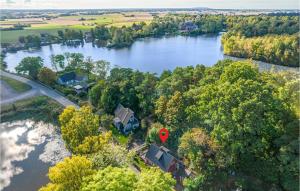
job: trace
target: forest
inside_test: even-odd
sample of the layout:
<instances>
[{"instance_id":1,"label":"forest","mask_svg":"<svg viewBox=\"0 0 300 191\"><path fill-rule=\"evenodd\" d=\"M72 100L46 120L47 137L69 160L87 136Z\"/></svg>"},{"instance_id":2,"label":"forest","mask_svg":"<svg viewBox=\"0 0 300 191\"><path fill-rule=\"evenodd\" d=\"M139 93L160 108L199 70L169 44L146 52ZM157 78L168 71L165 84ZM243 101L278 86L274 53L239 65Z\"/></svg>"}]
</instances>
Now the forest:
<instances>
[{"instance_id":1,"label":"forest","mask_svg":"<svg viewBox=\"0 0 300 191\"><path fill-rule=\"evenodd\" d=\"M274 73L270 72L259 72L257 67L250 61L241 61L223 60L211 67L201 65L185 67L178 67L173 71L165 71L159 76L149 73L145 73L126 68L115 68L107 75L108 67L102 67L102 72L98 72L97 82L89 92L89 98L92 105L86 105L78 109L67 107L59 116L60 128L63 138L69 149L77 157L67 158L49 170L50 183L40 191L57 190L72 187L72 190L144 190L150 189L159 191L171 190L175 183L169 175L155 168L143 168L140 176L136 176L130 168L130 164L135 160L132 153L127 151L125 147L115 142L110 131L99 135L98 130L99 124L107 129L112 129L111 123L114 108L120 103L134 110L141 121L141 128L131 136L144 140L148 143L162 144L157 135L162 126L169 130L170 136L165 145L183 159L185 165L194 172L195 176L184 180L185 191L212 190L286 190L297 191L299 186L299 156L298 147L300 106L299 99L299 78L298 74L287 72ZM155 181L160 181L161 187L155 187Z\"/></svg>"},{"instance_id":2,"label":"forest","mask_svg":"<svg viewBox=\"0 0 300 191\"><path fill-rule=\"evenodd\" d=\"M299 17L295 16L261 16L257 17L251 16L249 17L228 17L226 23L229 32L222 36L222 42L224 49L224 54L245 58L250 58L275 64L295 67L299 67Z\"/></svg>"}]
</instances>

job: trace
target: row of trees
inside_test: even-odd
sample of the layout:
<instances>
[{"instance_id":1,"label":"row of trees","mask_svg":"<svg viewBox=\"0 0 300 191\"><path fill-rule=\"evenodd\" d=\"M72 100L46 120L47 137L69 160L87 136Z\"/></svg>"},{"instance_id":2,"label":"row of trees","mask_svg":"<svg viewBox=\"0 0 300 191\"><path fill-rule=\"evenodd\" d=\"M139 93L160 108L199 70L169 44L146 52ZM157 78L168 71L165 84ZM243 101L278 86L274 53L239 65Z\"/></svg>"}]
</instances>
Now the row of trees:
<instances>
[{"instance_id":1,"label":"row of trees","mask_svg":"<svg viewBox=\"0 0 300 191\"><path fill-rule=\"evenodd\" d=\"M248 38L226 34L222 37L222 42L225 54L238 57L247 58L251 58L257 60L263 61L280 65L287 66L299 67L299 35L270 35L262 37L258 37Z\"/></svg>"},{"instance_id":2,"label":"row of trees","mask_svg":"<svg viewBox=\"0 0 300 191\"><path fill-rule=\"evenodd\" d=\"M79 30L70 29L66 29L63 31L64 30L59 30L57 31L58 35L58 36L63 42L73 40L79 40L83 41L84 37L83 32L81 30L77 31Z\"/></svg>"},{"instance_id":3,"label":"row of trees","mask_svg":"<svg viewBox=\"0 0 300 191\"><path fill-rule=\"evenodd\" d=\"M28 35L26 36L20 36L19 38L19 42L24 44L26 48L33 47L40 47L41 45L41 37L37 35Z\"/></svg>"},{"instance_id":4,"label":"row of trees","mask_svg":"<svg viewBox=\"0 0 300 191\"><path fill-rule=\"evenodd\" d=\"M109 47L121 47L128 46L132 44L136 38L155 36L182 34L186 34L193 35L207 33L217 33L223 30L224 26L225 17L221 16L203 15L194 16L188 15L170 15L163 17L155 17L151 23L147 25L145 22L136 23L131 26L127 27L124 26L120 28L115 27L111 27L99 26L91 30L93 40L104 44L108 44ZM194 23L197 27L193 30L181 32L181 26L186 22L190 22Z\"/></svg>"}]
</instances>

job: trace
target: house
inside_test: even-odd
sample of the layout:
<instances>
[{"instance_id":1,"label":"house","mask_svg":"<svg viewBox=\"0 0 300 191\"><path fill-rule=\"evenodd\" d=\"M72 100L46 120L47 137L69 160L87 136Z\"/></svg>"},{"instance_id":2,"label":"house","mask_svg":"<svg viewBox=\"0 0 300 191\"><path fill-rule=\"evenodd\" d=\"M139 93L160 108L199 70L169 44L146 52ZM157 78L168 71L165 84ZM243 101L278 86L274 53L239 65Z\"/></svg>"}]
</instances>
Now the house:
<instances>
[{"instance_id":1,"label":"house","mask_svg":"<svg viewBox=\"0 0 300 191\"><path fill-rule=\"evenodd\" d=\"M134 113L131 109L127 108L120 104L118 104L118 105L114 112L115 117L113 121L116 128L121 132L127 135L131 132L139 127L139 123L137 119L135 118Z\"/></svg>"},{"instance_id":2,"label":"house","mask_svg":"<svg viewBox=\"0 0 300 191\"><path fill-rule=\"evenodd\" d=\"M190 32L198 29L198 26L191 21L187 21L187 22L182 23L180 27L181 30L185 32Z\"/></svg>"},{"instance_id":3,"label":"house","mask_svg":"<svg viewBox=\"0 0 300 191\"><path fill-rule=\"evenodd\" d=\"M86 75L81 75L77 74L73 71L71 72L69 72L64 74L60 76L59 76L57 80L58 84L63 85L70 86L74 86L78 85L85 86L85 85L87 81L88 80Z\"/></svg>"},{"instance_id":4,"label":"house","mask_svg":"<svg viewBox=\"0 0 300 191\"><path fill-rule=\"evenodd\" d=\"M152 165L157 166L162 170L165 172L167 172L171 173L173 177L177 180L177 183L182 184L183 179L190 176L191 172L186 169L183 163L171 154L170 150L162 146L159 146L155 144L151 144L148 149L144 157L142 157L145 161L148 164Z\"/></svg>"}]
</instances>

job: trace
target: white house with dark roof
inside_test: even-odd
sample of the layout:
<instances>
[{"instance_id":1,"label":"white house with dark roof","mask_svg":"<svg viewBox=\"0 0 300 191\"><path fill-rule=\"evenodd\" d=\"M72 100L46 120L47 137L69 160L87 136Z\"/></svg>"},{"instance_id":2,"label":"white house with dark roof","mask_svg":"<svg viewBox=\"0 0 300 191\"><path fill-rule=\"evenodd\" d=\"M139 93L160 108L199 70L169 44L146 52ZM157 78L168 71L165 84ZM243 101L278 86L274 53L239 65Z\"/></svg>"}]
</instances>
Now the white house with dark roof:
<instances>
[{"instance_id":1,"label":"white house with dark roof","mask_svg":"<svg viewBox=\"0 0 300 191\"><path fill-rule=\"evenodd\" d=\"M114 112L115 116L114 121L113 119L114 124L119 131L127 135L131 132L139 127L139 122L136 117L135 119L134 113L131 109L127 108L120 104L118 104L118 105Z\"/></svg>"}]
</instances>

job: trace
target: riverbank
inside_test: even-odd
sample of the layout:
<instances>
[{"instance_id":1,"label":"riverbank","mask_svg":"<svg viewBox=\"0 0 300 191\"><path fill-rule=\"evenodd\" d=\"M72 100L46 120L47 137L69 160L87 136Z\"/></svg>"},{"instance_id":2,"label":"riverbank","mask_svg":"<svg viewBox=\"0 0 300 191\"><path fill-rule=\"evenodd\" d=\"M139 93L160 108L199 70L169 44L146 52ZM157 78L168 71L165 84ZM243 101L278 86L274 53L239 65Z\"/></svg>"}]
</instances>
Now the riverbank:
<instances>
[{"instance_id":1,"label":"riverbank","mask_svg":"<svg viewBox=\"0 0 300 191\"><path fill-rule=\"evenodd\" d=\"M36 96L31 98L18 101L7 105L1 106L1 123L6 122L31 119L33 121L37 122L42 121L47 123L51 123L55 125L59 124L58 123L57 119L59 114L63 109L63 108L60 104L53 100L45 96Z\"/></svg>"},{"instance_id":2,"label":"riverbank","mask_svg":"<svg viewBox=\"0 0 300 191\"><path fill-rule=\"evenodd\" d=\"M260 72L261 71L269 71L276 72L287 71L300 73L299 68L297 67L293 67L283 66L275 64L269 63L264 62L250 59L245 58L241 58L235 57L224 55L225 60L226 59L230 59L235 61L244 60L249 60L258 66Z\"/></svg>"}]
</instances>

